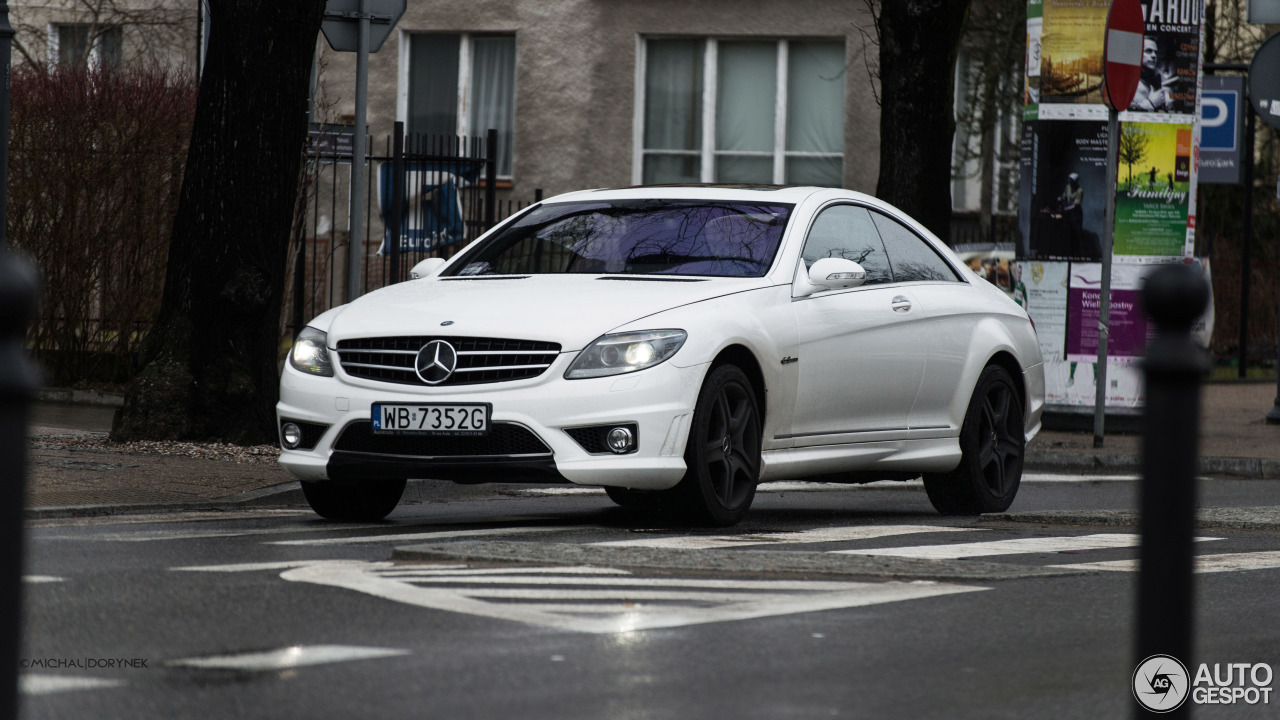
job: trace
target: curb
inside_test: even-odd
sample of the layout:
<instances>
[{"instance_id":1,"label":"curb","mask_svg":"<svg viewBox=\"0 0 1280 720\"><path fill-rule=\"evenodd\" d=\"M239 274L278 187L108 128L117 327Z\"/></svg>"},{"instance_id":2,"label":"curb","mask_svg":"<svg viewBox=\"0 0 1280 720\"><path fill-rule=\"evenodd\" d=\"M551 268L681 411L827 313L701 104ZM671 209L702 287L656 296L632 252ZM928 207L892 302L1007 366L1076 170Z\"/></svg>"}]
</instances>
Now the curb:
<instances>
[{"instance_id":1,"label":"curb","mask_svg":"<svg viewBox=\"0 0 1280 720\"><path fill-rule=\"evenodd\" d=\"M24 510L24 520L37 520L136 514L192 513L197 512L231 512L245 509L278 505L284 508L298 503L291 502L272 503L271 499L279 495L289 495L296 492L300 496L296 481L291 481L226 497L202 500L152 503L98 504L29 507Z\"/></svg>"},{"instance_id":2,"label":"curb","mask_svg":"<svg viewBox=\"0 0 1280 720\"><path fill-rule=\"evenodd\" d=\"M40 402L75 405L83 405L118 408L123 406L124 398L123 394L63 388L47 388L39 390L37 398Z\"/></svg>"},{"instance_id":3,"label":"curb","mask_svg":"<svg viewBox=\"0 0 1280 720\"><path fill-rule=\"evenodd\" d=\"M1141 471L1142 459L1140 455L1078 452L1064 452L1029 450L1026 454L1026 468L1031 470L1052 471L1092 472L1100 470L1137 473ZM1253 458L1225 457L1200 457L1198 465L1198 475L1227 476L1267 480L1280 479L1280 460Z\"/></svg>"},{"instance_id":4,"label":"curb","mask_svg":"<svg viewBox=\"0 0 1280 720\"><path fill-rule=\"evenodd\" d=\"M28 507L24 512L25 520L35 520L112 515L223 511L229 512L254 507L306 505L296 480L278 484L221 498L159 503L99 504ZM1140 474L1142 458L1138 455L1030 450L1026 453L1025 469L1030 471L1084 474L1094 472L1125 473ZM1251 458L1205 457L1199 460L1198 475L1261 480L1280 480L1280 460Z\"/></svg>"}]
</instances>

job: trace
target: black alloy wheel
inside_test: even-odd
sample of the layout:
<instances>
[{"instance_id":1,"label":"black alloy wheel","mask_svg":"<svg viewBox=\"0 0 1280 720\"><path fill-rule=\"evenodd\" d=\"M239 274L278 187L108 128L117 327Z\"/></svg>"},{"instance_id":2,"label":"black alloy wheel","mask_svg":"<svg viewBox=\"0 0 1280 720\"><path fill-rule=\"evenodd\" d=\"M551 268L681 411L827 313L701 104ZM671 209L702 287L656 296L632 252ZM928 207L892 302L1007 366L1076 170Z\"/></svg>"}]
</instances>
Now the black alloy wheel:
<instances>
[{"instance_id":1,"label":"black alloy wheel","mask_svg":"<svg viewBox=\"0 0 1280 720\"><path fill-rule=\"evenodd\" d=\"M975 388L960 434L962 458L956 469L948 473L924 476L925 487L931 503L942 514L968 515L1005 511L1012 503L1020 486L1025 448L1023 400L1009 372L999 365L988 365L983 371Z\"/></svg>"},{"instance_id":2,"label":"black alloy wheel","mask_svg":"<svg viewBox=\"0 0 1280 720\"><path fill-rule=\"evenodd\" d=\"M761 420L755 393L745 373L734 365L722 365L712 369L705 380L696 405L685 455L687 470L680 486L693 521L719 527L734 525L746 515L754 498L761 465Z\"/></svg>"},{"instance_id":3,"label":"black alloy wheel","mask_svg":"<svg viewBox=\"0 0 1280 720\"><path fill-rule=\"evenodd\" d=\"M356 483L320 482L301 482L303 493L314 512L329 520L344 522L370 522L382 520L396 508L406 486L406 479L392 480L369 480Z\"/></svg>"}]
</instances>

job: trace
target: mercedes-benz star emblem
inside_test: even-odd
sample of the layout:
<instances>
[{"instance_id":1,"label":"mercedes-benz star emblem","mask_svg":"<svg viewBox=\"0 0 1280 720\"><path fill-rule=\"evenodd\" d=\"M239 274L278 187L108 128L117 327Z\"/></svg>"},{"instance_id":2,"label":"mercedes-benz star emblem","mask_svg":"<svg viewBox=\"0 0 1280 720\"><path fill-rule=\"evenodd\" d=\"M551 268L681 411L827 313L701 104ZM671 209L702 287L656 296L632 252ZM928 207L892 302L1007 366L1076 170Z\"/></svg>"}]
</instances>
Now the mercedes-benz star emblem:
<instances>
[{"instance_id":1,"label":"mercedes-benz star emblem","mask_svg":"<svg viewBox=\"0 0 1280 720\"><path fill-rule=\"evenodd\" d=\"M454 373L457 363L457 352L451 344L443 340L432 340L421 348L416 358L415 367L417 374L422 381L429 385L436 385L444 382Z\"/></svg>"}]
</instances>

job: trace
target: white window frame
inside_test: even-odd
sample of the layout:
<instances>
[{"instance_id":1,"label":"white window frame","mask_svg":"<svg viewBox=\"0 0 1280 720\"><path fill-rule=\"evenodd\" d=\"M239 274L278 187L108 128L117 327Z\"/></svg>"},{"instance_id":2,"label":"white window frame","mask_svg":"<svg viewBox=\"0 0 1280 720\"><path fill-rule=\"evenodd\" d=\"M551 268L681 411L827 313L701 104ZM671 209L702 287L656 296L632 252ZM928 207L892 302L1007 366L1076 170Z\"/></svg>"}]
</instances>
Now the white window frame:
<instances>
[{"instance_id":1,"label":"white window frame","mask_svg":"<svg viewBox=\"0 0 1280 720\"><path fill-rule=\"evenodd\" d=\"M472 85L472 43L475 36L509 36L515 38L515 33L444 32L399 30L398 85L396 119L407 127L409 107L409 78L411 57L410 40L413 35L457 35L460 40L456 107L457 123L456 136L469 139L472 135L471 126L470 100ZM513 83L511 101L514 108L517 101L518 83ZM498 180L512 180L514 172L514 157L511 175L497 175ZM514 146L515 127L512 131L512 141Z\"/></svg>"},{"instance_id":2,"label":"white window frame","mask_svg":"<svg viewBox=\"0 0 1280 720\"><path fill-rule=\"evenodd\" d=\"M64 27L93 27L92 23L63 22L57 23L50 22L47 27L47 45L48 67L53 68L60 66L60 29ZM104 32L114 29L122 32L121 42L123 46L123 29L118 25L98 25L102 30L93 41L86 57L86 65L91 70L96 71L102 68L102 46L101 39Z\"/></svg>"},{"instance_id":3,"label":"white window frame","mask_svg":"<svg viewBox=\"0 0 1280 720\"><path fill-rule=\"evenodd\" d=\"M785 184L786 162L788 158L838 158L844 167L844 152L786 151L789 56L789 39L737 37L733 38L705 37L704 41L702 111L702 147L697 150L645 150L644 145L648 40L674 39L667 36L643 36L637 35L636 96L633 131L633 161L632 184L643 184L644 162L646 155L686 156L700 153L700 183L714 183L717 156L750 156L773 157L773 184ZM773 151L716 151L716 108L719 42L776 42L777 79L775 95L774 146ZM797 41L819 41L844 42L844 38L796 38Z\"/></svg>"},{"instance_id":4,"label":"white window frame","mask_svg":"<svg viewBox=\"0 0 1280 720\"><path fill-rule=\"evenodd\" d=\"M958 53L953 82L954 116L957 126L952 148L952 212L969 213L980 211L982 186L981 171L982 157L971 157L963 165L957 164L963 145L976 156L981 144L981 136L963 133L960 124L960 115L965 109L962 105L967 95L967 79L965 74L969 66L969 54L963 50ZM1017 214L1017 191L1019 165L1017 161L1005 162L1000 160L1000 150L1012 139L1020 139L1022 120L1019 108L1007 113L1001 113L999 121L995 124L993 141L992 214L996 216L1011 216ZM1010 183L1012 189L1002 206L1000 189L1002 181Z\"/></svg>"}]
</instances>

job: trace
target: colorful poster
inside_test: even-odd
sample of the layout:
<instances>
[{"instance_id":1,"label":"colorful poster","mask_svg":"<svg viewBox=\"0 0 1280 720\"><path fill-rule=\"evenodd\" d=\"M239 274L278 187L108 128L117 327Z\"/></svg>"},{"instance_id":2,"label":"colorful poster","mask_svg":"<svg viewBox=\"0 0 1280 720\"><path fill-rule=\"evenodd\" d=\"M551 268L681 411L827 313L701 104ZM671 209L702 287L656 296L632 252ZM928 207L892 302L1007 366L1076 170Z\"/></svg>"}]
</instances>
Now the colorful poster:
<instances>
[{"instance_id":1,"label":"colorful poster","mask_svg":"<svg viewBox=\"0 0 1280 720\"><path fill-rule=\"evenodd\" d=\"M1041 49L1041 42L1043 22L1043 0L1028 0L1027 9L1027 37L1026 56L1024 66L1025 72L1024 95L1024 120L1033 120L1037 118L1040 89Z\"/></svg>"},{"instance_id":2,"label":"colorful poster","mask_svg":"<svg viewBox=\"0 0 1280 720\"><path fill-rule=\"evenodd\" d=\"M1021 234L1025 238L1023 258L1037 260L1064 259L1101 260L1101 236L1105 219L1105 199L1108 192L1106 152L1106 122L1053 120L1029 123L1029 136L1024 145L1029 164L1024 166L1024 178L1030 178L1027 212L1020 212Z\"/></svg>"},{"instance_id":3,"label":"colorful poster","mask_svg":"<svg viewBox=\"0 0 1280 720\"><path fill-rule=\"evenodd\" d=\"M1102 105L1102 82L1105 29L1110 0L1044 0L1041 36L1041 57L1039 83L1041 104L1065 103Z\"/></svg>"},{"instance_id":4,"label":"colorful poster","mask_svg":"<svg viewBox=\"0 0 1280 720\"><path fill-rule=\"evenodd\" d=\"M1046 387L1046 402L1050 404L1065 404L1067 395L1068 365L1066 359L1066 325L1068 294L1068 262L1021 261L1014 264L1014 298L1027 310L1038 336L1044 364Z\"/></svg>"},{"instance_id":5,"label":"colorful poster","mask_svg":"<svg viewBox=\"0 0 1280 720\"><path fill-rule=\"evenodd\" d=\"M1148 338L1148 325L1140 303L1141 277L1149 266L1125 264L1114 264L1112 268L1108 341L1108 358L1123 363L1132 363L1144 354ZM1095 361L1098 353L1099 327L1101 303L1101 265L1097 263L1072 263L1070 271L1066 341L1067 359L1074 361Z\"/></svg>"},{"instance_id":6,"label":"colorful poster","mask_svg":"<svg viewBox=\"0 0 1280 720\"><path fill-rule=\"evenodd\" d=\"M1192 124L1126 122L1121 125L1116 182L1116 212L1114 234L1114 256L1182 256L1187 248L1189 207L1192 184L1191 170Z\"/></svg>"},{"instance_id":7,"label":"colorful poster","mask_svg":"<svg viewBox=\"0 0 1280 720\"><path fill-rule=\"evenodd\" d=\"M1142 6L1145 23L1145 31L1141 75L1138 88L1129 110L1183 114L1195 114L1197 82L1199 68L1200 0L1144 0Z\"/></svg>"},{"instance_id":8,"label":"colorful poster","mask_svg":"<svg viewBox=\"0 0 1280 720\"><path fill-rule=\"evenodd\" d=\"M1153 266L1126 264L1117 264L1112 267L1109 320L1106 405L1110 407L1134 407L1141 404L1142 375L1138 362L1143 355L1151 332L1140 304L1141 277ZM1066 321L1066 358L1067 362L1066 405L1094 406L1096 400L1097 364L1101 299L1101 265L1097 263L1071 263Z\"/></svg>"}]
</instances>

